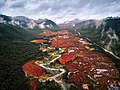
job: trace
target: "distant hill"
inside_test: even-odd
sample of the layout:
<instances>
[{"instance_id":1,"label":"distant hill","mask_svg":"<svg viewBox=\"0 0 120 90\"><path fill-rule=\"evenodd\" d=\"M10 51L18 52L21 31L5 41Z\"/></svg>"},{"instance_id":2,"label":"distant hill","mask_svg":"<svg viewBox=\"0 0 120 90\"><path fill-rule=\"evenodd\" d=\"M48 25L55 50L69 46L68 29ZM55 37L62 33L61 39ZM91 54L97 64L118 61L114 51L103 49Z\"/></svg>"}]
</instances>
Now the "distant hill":
<instances>
[{"instance_id":1,"label":"distant hill","mask_svg":"<svg viewBox=\"0 0 120 90\"><path fill-rule=\"evenodd\" d=\"M38 37L41 35L38 35L41 29L53 29L58 28L58 25L51 20L47 19L41 19L35 20L28 18L24 16L19 16L13 17L5 15L0 14L0 41L9 41L22 40L26 40L34 37Z\"/></svg>"},{"instance_id":2,"label":"distant hill","mask_svg":"<svg viewBox=\"0 0 120 90\"><path fill-rule=\"evenodd\" d=\"M12 17L0 14L0 23L2 23L6 24L6 23L10 24L14 26L18 26L24 28L28 28L35 29L33 28L37 27L41 29L43 29L48 28L46 29L58 28L58 25L56 23L51 20L47 19L41 19L35 20L28 18L24 16L20 16Z\"/></svg>"},{"instance_id":3,"label":"distant hill","mask_svg":"<svg viewBox=\"0 0 120 90\"><path fill-rule=\"evenodd\" d=\"M58 25L62 28L67 28L72 29L75 25L76 24L82 21L80 20L77 18L76 19L69 21L67 21Z\"/></svg>"}]
</instances>

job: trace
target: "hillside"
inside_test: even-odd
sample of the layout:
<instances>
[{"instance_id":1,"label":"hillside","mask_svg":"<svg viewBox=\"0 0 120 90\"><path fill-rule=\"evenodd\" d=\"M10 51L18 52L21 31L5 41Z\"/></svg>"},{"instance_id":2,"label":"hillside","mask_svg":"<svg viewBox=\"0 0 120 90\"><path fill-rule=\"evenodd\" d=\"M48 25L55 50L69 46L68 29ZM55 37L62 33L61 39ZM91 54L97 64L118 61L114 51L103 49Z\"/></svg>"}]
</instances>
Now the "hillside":
<instances>
[{"instance_id":1,"label":"hillside","mask_svg":"<svg viewBox=\"0 0 120 90\"><path fill-rule=\"evenodd\" d=\"M72 28L66 27L72 30L76 30L78 33L79 31L82 36L83 34L83 37L88 38L94 43L94 42L99 45L108 50L113 52L116 55L120 56L120 18L118 17L110 17L103 19L99 20L95 20L93 19L89 20L81 21L77 23L74 23L74 26L70 27Z\"/></svg>"},{"instance_id":2,"label":"hillside","mask_svg":"<svg viewBox=\"0 0 120 90\"><path fill-rule=\"evenodd\" d=\"M29 40L35 36L31 36L33 35L31 34L26 30L22 28L17 26L13 26L9 24L6 24L0 23L0 41L19 41L17 40L22 41Z\"/></svg>"}]
</instances>

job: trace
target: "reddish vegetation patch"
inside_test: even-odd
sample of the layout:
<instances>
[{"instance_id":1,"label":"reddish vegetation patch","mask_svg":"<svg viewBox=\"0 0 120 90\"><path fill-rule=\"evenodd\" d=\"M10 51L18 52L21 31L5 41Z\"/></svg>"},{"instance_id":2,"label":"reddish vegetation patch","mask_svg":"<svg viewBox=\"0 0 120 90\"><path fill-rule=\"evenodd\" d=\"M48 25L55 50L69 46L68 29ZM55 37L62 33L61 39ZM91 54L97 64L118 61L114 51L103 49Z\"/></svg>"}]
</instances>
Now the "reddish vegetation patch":
<instances>
[{"instance_id":1,"label":"reddish vegetation patch","mask_svg":"<svg viewBox=\"0 0 120 90\"><path fill-rule=\"evenodd\" d=\"M42 34L41 32L40 34L44 36L47 36L58 35L71 34L68 30L62 30L57 32L53 32L49 30L43 30Z\"/></svg>"},{"instance_id":2,"label":"reddish vegetation patch","mask_svg":"<svg viewBox=\"0 0 120 90\"><path fill-rule=\"evenodd\" d=\"M70 61L74 60L75 56L69 53L64 53L60 59L59 60L62 64L66 64L67 63Z\"/></svg>"},{"instance_id":3,"label":"reddish vegetation patch","mask_svg":"<svg viewBox=\"0 0 120 90\"><path fill-rule=\"evenodd\" d=\"M34 40L31 42L40 43L46 42L46 40L41 40L43 39L39 40Z\"/></svg>"},{"instance_id":4,"label":"reddish vegetation patch","mask_svg":"<svg viewBox=\"0 0 120 90\"><path fill-rule=\"evenodd\" d=\"M62 43L63 45L63 40L53 40L51 43L51 47L63 47L63 46Z\"/></svg>"},{"instance_id":5,"label":"reddish vegetation patch","mask_svg":"<svg viewBox=\"0 0 120 90\"><path fill-rule=\"evenodd\" d=\"M84 73L83 67L81 67L81 65L77 63L72 63L67 65L66 64L66 69L71 72L68 76L70 78L66 81L69 83L73 83L78 84L85 82L83 81L86 81L86 77Z\"/></svg>"},{"instance_id":6,"label":"reddish vegetation patch","mask_svg":"<svg viewBox=\"0 0 120 90\"><path fill-rule=\"evenodd\" d=\"M36 59L42 59L42 56L36 56Z\"/></svg>"},{"instance_id":7,"label":"reddish vegetation patch","mask_svg":"<svg viewBox=\"0 0 120 90\"><path fill-rule=\"evenodd\" d=\"M84 56L86 57L79 58L75 61L74 61L71 63L66 65L66 69L71 72L68 76L69 77L67 81L69 83L74 83L80 85L78 84L83 84L84 82L89 83L91 81L96 83L99 82L99 87L97 87L101 90L107 90L107 88L108 86L113 84L118 82L116 81L118 80L112 80L112 78L119 78L119 73L115 68L115 67L108 64L106 63L111 63L110 59L108 62L108 58L101 56L98 54L91 55L91 54L89 55ZM115 86L120 86L116 84L115 84ZM97 57L98 56L100 57Z\"/></svg>"},{"instance_id":8,"label":"reddish vegetation patch","mask_svg":"<svg viewBox=\"0 0 120 90\"><path fill-rule=\"evenodd\" d=\"M51 38L52 42L51 43L51 47L55 47L64 48L68 48L73 46L77 46L78 45L79 47L79 40L78 42L79 38L76 38L72 36L57 36L53 38Z\"/></svg>"},{"instance_id":9,"label":"reddish vegetation patch","mask_svg":"<svg viewBox=\"0 0 120 90\"><path fill-rule=\"evenodd\" d=\"M66 52L64 54L63 53L61 58L59 58L59 62L62 64L65 64L65 67L69 72L67 76L69 78L65 81L67 81L67 83L73 83L78 85L82 84L81 85L86 83L86 84L90 85L92 84L96 88L100 88L98 89L101 90L106 90L109 88L107 87L119 86L118 83L120 83L118 79L120 75L118 71L112 63L109 58L108 58L104 56L100 53L98 52L94 52L89 49L91 44L85 41L84 41L78 37L74 37L74 35L69 32L67 31L69 30L61 30L57 32L53 32L49 30L44 30L41 34L44 36L51 36L55 35L54 37L50 38L51 43L50 47L52 47L65 48ZM35 61L31 61L23 65L22 69L28 74L38 77L40 77L44 72L42 68L34 64ZM30 84L33 88L33 90L37 89L36 88L36 83L33 81L31 81ZM34 42L40 43L45 42L45 40L34 40ZM41 59L43 57L36 56L37 59ZM74 88L73 86L73 90L75 90ZM92 90L94 89L89 89ZM86 47L87 45L87 49ZM84 90L86 90L85 88Z\"/></svg>"},{"instance_id":10,"label":"reddish vegetation patch","mask_svg":"<svg viewBox=\"0 0 120 90\"><path fill-rule=\"evenodd\" d=\"M76 63L75 64L73 63L71 64L66 65L66 67L70 72L74 72L80 69L82 67L80 66Z\"/></svg>"},{"instance_id":11,"label":"reddish vegetation patch","mask_svg":"<svg viewBox=\"0 0 120 90\"><path fill-rule=\"evenodd\" d=\"M32 86L33 89L31 90L36 90L36 86L37 86L35 81L34 80L30 80L32 81L29 81L29 85Z\"/></svg>"},{"instance_id":12,"label":"reddish vegetation patch","mask_svg":"<svg viewBox=\"0 0 120 90\"><path fill-rule=\"evenodd\" d=\"M32 75L38 77L39 77L43 75L44 71L41 67L34 64L35 60L28 62L22 66L23 71L30 75Z\"/></svg>"},{"instance_id":13,"label":"reddish vegetation patch","mask_svg":"<svg viewBox=\"0 0 120 90\"><path fill-rule=\"evenodd\" d=\"M72 74L70 75L68 81L66 82L70 83L73 83L78 84L83 83L84 79L79 72L78 73Z\"/></svg>"}]
</instances>

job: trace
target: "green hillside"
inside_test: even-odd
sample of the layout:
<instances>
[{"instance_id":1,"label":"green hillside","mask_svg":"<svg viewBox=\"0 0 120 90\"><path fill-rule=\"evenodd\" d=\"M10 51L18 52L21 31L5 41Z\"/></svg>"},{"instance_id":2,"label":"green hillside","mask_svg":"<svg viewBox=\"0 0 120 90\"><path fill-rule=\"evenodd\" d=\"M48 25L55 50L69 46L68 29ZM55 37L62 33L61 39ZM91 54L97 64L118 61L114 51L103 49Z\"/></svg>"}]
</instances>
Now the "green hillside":
<instances>
[{"instance_id":1,"label":"green hillside","mask_svg":"<svg viewBox=\"0 0 120 90\"><path fill-rule=\"evenodd\" d=\"M0 22L0 41L19 41L17 40L22 41L29 40L35 37L31 36L33 35L31 34L26 30L22 28L17 26L13 26L8 24L2 24L4 23L1 24Z\"/></svg>"}]
</instances>

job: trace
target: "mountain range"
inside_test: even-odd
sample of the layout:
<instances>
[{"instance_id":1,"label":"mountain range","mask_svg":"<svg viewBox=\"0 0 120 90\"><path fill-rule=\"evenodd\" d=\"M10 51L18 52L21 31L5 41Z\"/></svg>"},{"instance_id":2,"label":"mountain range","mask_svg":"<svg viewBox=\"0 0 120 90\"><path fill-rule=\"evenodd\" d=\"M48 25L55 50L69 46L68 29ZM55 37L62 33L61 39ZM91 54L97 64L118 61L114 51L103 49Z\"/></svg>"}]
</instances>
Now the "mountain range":
<instances>
[{"instance_id":1,"label":"mountain range","mask_svg":"<svg viewBox=\"0 0 120 90\"><path fill-rule=\"evenodd\" d=\"M38 27L42 29L45 28L57 28L58 27L57 24L56 24L52 21L48 19L41 19L35 20L28 18L24 16L18 16L14 17L3 15L1 13L0 18L0 23L6 23L10 24L14 26L19 26L23 28L29 28L34 29L32 28Z\"/></svg>"},{"instance_id":2,"label":"mountain range","mask_svg":"<svg viewBox=\"0 0 120 90\"><path fill-rule=\"evenodd\" d=\"M79 20L78 18L71 21L67 21L63 23L57 25L54 21L47 19L40 19L36 20L28 18L24 16L18 16L14 17L3 15L1 13L0 18L0 38L4 40L5 39L9 40L8 37L11 38L11 37L15 39L20 37L25 36L24 38L29 34L31 37L31 34L28 29L33 29L34 31L31 32L36 32L34 29L37 27L37 29L55 29L53 28L60 29L66 29L71 30L75 32L79 32L83 37L88 38L92 41L91 42L95 43L108 50L113 52L116 55L120 56L120 18L118 17L109 17L99 20L94 19L86 20ZM2 38L5 37L4 39ZM5 29L6 28L8 29Z\"/></svg>"}]
</instances>

